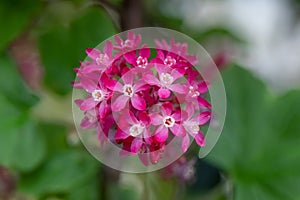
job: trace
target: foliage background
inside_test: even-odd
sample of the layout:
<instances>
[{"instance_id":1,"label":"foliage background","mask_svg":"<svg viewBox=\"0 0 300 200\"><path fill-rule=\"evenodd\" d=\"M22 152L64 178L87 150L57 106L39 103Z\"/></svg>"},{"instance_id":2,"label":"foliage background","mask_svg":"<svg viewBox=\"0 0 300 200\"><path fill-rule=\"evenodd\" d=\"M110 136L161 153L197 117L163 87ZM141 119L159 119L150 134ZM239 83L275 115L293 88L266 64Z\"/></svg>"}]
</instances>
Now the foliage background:
<instances>
[{"instance_id":1,"label":"foliage background","mask_svg":"<svg viewBox=\"0 0 300 200\"><path fill-rule=\"evenodd\" d=\"M183 9L186 15L196 1L158 0L110 0L89 1L79 0L27 0L0 0L0 7L0 149L0 199L70 199L74 200L119 199L188 199L221 200L233 199L238 200L300 200L300 99L299 82L295 81L292 90L287 76L285 84L281 84L273 78L272 73L260 73L243 62L243 53L251 44L247 37L224 22L207 26L207 23L221 16L209 10L203 14L203 23L196 24L186 20L185 15L178 15ZM94 46L119 31L142 26L159 26L178 30L192 37L203 45L211 54L222 71L228 99L228 110L226 122L222 135L214 150L203 160L197 160L195 165L189 163L185 165L197 171L193 181L186 181L179 175L167 179L163 177L161 172L139 175L120 173L102 165L87 152L78 139L73 123L71 105L71 81L76 77L73 68L78 66L78 62L85 58L85 48ZM288 1L296 25L299 5L297 1ZM194 160L198 150L193 148L186 154L187 160ZM225 1L213 1L212 8ZM285 73L285 66L281 66L281 74ZM250 57L254 63L258 63L255 57ZM288 61L294 58L284 56ZM294 67L300 69L300 62ZM262 63L260 68L265 69ZM300 75L295 78L300 80Z\"/></svg>"}]
</instances>

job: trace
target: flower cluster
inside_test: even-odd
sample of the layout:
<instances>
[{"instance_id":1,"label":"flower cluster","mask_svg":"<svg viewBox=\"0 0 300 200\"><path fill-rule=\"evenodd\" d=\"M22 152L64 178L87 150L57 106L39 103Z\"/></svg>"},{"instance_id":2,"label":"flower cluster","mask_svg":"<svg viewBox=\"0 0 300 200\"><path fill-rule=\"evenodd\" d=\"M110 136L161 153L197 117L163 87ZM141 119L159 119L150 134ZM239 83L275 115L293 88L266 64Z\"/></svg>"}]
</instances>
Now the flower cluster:
<instances>
[{"instance_id":1,"label":"flower cluster","mask_svg":"<svg viewBox=\"0 0 300 200\"><path fill-rule=\"evenodd\" d=\"M182 139L182 151L186 152L190 144L190 139L194 138L199 146L205 146L205 137L200 128L210 120L211 114L211 104L204 98L208 90L209 83L204 81L193 65L198 63L196 55L189 55L187 51L187 44L177 43L172 39L169 43L164 40L155 42L157 47L151 49L146 45L141 43L141 36L130 32L125 40L118 36L112 41L107 41L102 51L95 49L87 49L88 60L80 63L80 67L75 69L77 78L72 87L85 90L87 94L85 98L74 100L80 109L85 112L80 126L84 129L96 128L100 144L104 145L108 141L120 146L120 156L138 155L144 165L153 164L158 162L167 144L176 136Z\"/></svg>"}]
</instances>

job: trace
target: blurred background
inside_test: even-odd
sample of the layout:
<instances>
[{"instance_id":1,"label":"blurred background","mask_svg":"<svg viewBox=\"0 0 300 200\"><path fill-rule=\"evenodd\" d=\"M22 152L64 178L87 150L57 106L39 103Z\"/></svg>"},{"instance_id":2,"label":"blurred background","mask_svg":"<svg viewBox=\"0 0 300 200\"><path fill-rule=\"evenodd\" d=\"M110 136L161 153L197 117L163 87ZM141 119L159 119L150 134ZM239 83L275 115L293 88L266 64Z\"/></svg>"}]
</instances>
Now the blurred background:
<instances>
[{"instance_id":1,"label":"blurred background","mask_svg":"<svg viewBox=\"0 0 300 200\"><path fill-rule=\"evenodd\" d=\"M86 0L26 0L0 0L0 175L0 200L33 200L37 199L58 200L104 200L108 199L153 200L157 199L226 200L299 200L300 196L300 19L300 0L254 0L250 1L234 0ZM73 123L71 104L72 81L75 77L74 69L85 56L85 48L94 47L107 38L121 31L143 26L157 26L177 30L186 34L202 44L211 55L222 72L228 99L227 117L224 130L215 148L205 159L199 160L197 156L199 149L194 144L185 155L173 164L160 171L147 174L134 174L120 173L101 164L88 153L79 140Z\"/></svg>"}]
</instances>

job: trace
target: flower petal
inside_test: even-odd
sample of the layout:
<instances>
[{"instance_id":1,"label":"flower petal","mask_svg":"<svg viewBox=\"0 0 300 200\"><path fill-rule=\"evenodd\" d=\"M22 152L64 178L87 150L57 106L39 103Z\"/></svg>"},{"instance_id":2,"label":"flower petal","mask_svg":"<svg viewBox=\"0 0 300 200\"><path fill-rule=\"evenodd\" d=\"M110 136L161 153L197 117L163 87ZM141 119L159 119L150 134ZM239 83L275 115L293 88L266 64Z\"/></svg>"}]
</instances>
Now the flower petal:
<instances>
[{"instance_id":1,"label":"flower petal","mask_svg":"<svg viewBox=\"0 0 300 200\"><path fill-rule=\"evenodd\" d=\"M131 150L131 152L135 154L138 153L138 152L141 148L143 144L143 142L141 138L135 138L132 142L130 150Z\"/></svg>"},{"instance_id":2,"label":"flower petal","mask_svg":"<svg viewBox=\"0 0 300 200\"><path fill-rule=\"evenodd\" d=\"M83 88L90 93L91 93L97 88L97 84L93 81L88 79L89 78L81 78L81 79L80 81Z\"/></svg>"},{"instance_id":3,"label":"flower petal","mask_svg":"<svg viewBox=\"0 0 300 200\"><path fill-rule=\"evenodd\" d=\"M127 62L134 66L137 66L136 60L137 60L136 52L135 50L124 54L124 57Z\"/></svg>"},{"instance_id":4,"label":"flower petal","mask_svg":"<svg viewBox=\"0 0 300 200\"><path fill-rule=\"evenodd\" d=\"M187 150L190 144L190 138L188 134L183 138L182 143L182 150L184 154Z\"/></svg>"},{"instance_id":5,"label":"flower petal","mask_svg":"<svg viewBox=\"0 0 300 200\"><path fill-rule=\"evenodd\" d=\"M158 96L163 99L165 99L169 97L171 93L169 89L160 88L158 91Z\"/></svg>"},{"instance_id":6,"label":"flower petal","mask_svg":"<svg viewBox=\"0 0 300 200\"><path fill-rule=\"evenodd\" d=\"M201 113L200 113L198 117L198 121L199 125L202 125L206 123L210 120L211 116L211 112L210 111L206 111Z\"/></svg>"},{"instance_id":7,"label":"flower petal","mask_svg":"<svg viewBox=\"0 0 300 200\"><path fill-rule=\"evenodd\" d=\"M90 97L86 99L81 103L80 108L80 109L84 111L89 110L95 107L98 103L97 101L96 103L92 97Z\"/></svg>"},{"instance_id":8,"label":"flower petal","mask_svg":"<svg viewBox=\"0 0 300 200\"><path fill-rule=\"evenodd\" d=\"M87 48L86 51L87 55L94 60L96 60L99 56L101 53L102 52L97 49L93 48Z\"/></svg>"},{"instance_id":9,"label":"flower petal","mask_svg":"<svg viewBox=\"0 0 300 200\"><path fill-rule=\"evenodd\" d=\"M129 84L132 85L133 83L133 79L134 77L132 72L130 71L126 72L122 77L122 81L123 80L125 84Z\"/></svg>"},{"instance_id":10,"label":"flower petal","mask_svg":"<svg viewBox=\"0 0 300 200\"><path fill-rule=\"evenodd\" d=\"M182 84L173 84L169 86L169 90L170 88L171 90L180 94L184 94L188 92L186 91L188 91L186 86Z\"/></svg>"},{"instance_id":11,"label":"flower petal","mask_svg":"<svg viewBox=\"0 0 300 200\"><path fill-rule=\"evenodd\" d=\"M201 93L206 93L207 92L209 87L209 83L204 81L201 81L198 85L198 91Z\"/></svg>"},{"instance_id":12,"label":"flower petal","mask_svg":"<svg viewBox=\"0 0 300 200\"><path fill-rule=\"evenodd\" d=\"M194 138L195 138L196 143L200 146L205 146L206 144L205 137L202 131L199 131L198 134L196 134Z\"/></svg>"},{"instance_id":13,"label":"flower petal","mask_svg":"<svg viewBox=\"0 0 300 200\"><path fill-rule=\"evenodd\" d=\"M141 57L145 58L149 58L151 53L150 49L146 46L145 46L141 48L139 53Z\"/></svg>"},{"instance_id":14,"label":"flower petal","mask_svg":"<svg viewBox=\"0 0 300 200\"><path fill-rule=\"evenodd\" d=\"M140 79L142 80L138 80L133 87L134 91L137 92L142 91L140 90L145 90L149 88L147 84L144 80Z\"/></svg>"},{"instance_id":15,"label":"flower petal","mask_svg":"<svg viewBox=\"0 0 300 200\"><path fill-rule=\"evenodd\" d=\"M201 106L208 108L211 108L211 104L205 99L201 97L198 97L197 101L198 99L198 104Z\"/></svg>"},{"instance_id":16,"label":"flower petal","mask_svg":"<svg viewBox=\"0 0 300 200\"><path fill-rule=\"evenodd\" d=\"M163 121L163 117L160 115L156 113L152 113L151 115L150 113L151 123L152 124L156 126L159 125L162 125Z\"/></svg>"},{"instance_id":17,"label":"flower petal","mask_svg":"<svg viewBox=\"0 0 300 200\"><path fill-rule=\"evenodd\" d=\"M106 55L107 53L107 56L111 57L113 48L112 42L109 40L105 43L104 49L103 50Z\"/></svg>"},{"instance_id":18,"label":"flower petal","mask_svg":"<svg viewBox=\"0 0 300 200\"><path fill-rule=\"evenodd\" d=\"M168 128L164 127L165 126L160 126L156 131L154 135L155 142L156 141L160 143L164 143L168 138Z\"/></svg>"},{"instance_id":19,"label":"flower petal","mask_svg":"<svg viewBox=\"0 0 300 200\"><path fill-rule=\"evenodd\" d=\"M147 74L143 76L144 81L150 85L155 85L159 86L160 84L159 80L154 76L151 74Z\"/></svg>"},{"instance_id":20,"label":"flower petal","mask_svg":"<svg viewBox=\"0 0 300 200\"><path fill-rule=\"evenodd\" d=\"M111 108L112 108L113 111L118 111L122 110L125 106L129 99L129 97L122 95L120 95L120 96L116 98L112 104Z\"/></svg>"},{"instance_id":21,"label":"flower petal","mask_svg":"<svg viewBox=\"0 0 300 200\"><path fill-rule=\"evenodd\" d=\"M146 108L146 103L144 99L140 96L136 94L134 94L131 98L131 100L132 106L138 110L145 110Z\"/></svg>"},{"instance_id":22,"label":"flower petal","mask_svg":"<svg viewBox=\"0 0 300 200\"><path fill-rule=\"evenodd\" d=\"M118 128L116 131L115 136L114 135L115 140L121 140L125 139L130 136L129 134L122 130Z\"/></svg>"},{"instance_id":23,"label":"flower petal","mask_svg":"<svg viewBox=\"0 0 300 200\"><path fill-rule=\"evenodd\" d=\"M186 131L182 125L180 124L175 123L173 127L170 128L172 133L176 136L181 137L185 136L186 135Z\"/></svg>"},{"instance_id":24,"label":"flower petal","mask_svg":"<svg viewBox=\"0 0 300 200\"><path fill-rule=\"evenodd\" d=\"M166 115L169 116L171 115L173 111L173 107L172 103L168 102L164 102L166 103L163 103L161 109L164 116Z\"/></svg>"}]
</instances>

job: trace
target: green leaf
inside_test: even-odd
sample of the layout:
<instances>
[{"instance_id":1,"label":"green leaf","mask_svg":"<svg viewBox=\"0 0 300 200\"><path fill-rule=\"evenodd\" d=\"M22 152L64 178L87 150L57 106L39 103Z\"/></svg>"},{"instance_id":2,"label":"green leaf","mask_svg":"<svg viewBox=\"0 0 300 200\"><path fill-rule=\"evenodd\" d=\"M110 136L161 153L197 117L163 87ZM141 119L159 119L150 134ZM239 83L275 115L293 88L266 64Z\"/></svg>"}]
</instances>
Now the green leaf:
<instances>
[{"instance_id":1,"label":"green leaf","mask_svg":"<svg viewBox=\"0 0 300 200\"><path fill-rule=\"evenodd\" d=\"M47 87L60 94L65 94L71 91L72 88L70 83L75 78L75 74L72 68L78 67L80 61L84 60L86 56L85 49L94 47L109 37L115 34L116 30L112 21L103 10L93 7L82 10L77 10L78 16L72 21L68 25L60 24L55 25L45 32L42 33L39 37L39 47L43 64L45 68L45 83Z\"/></svg>"},{"instance_id":2,"label":"green leaf","mask_svg":"<svg viewBox=\"0 0 300 200\"><path fill-rule=\"evenodd\" d=\"M15 168L21 171L29 171L34 169L42 160L45 154L45 144L42 135L37 132L34 122L29 116L28 109L37 102L37 97L29 91L22 81L16 69L16 68L7 56L1 56L0 59L1 70L0 79L0 108L1 112L0 119L0 165L2 165Z\"/></svg>"},{"instance_id":3,"label":"green leaf","mask_svg":"<svg viewBox=\"0 0 300 200\"><path fill-rule=\"evenodd\" d=\"M1 95L5 96L6 99L12 104L16 107L22 109L27 109L37 103L38 99L38 97L31 92L24 83L16 67L16 66L10 58L6 55L0 55L0 64L1 68L0 79L0 87Z\"/></svg>"},{"instance_id":4,"label":"green leaf","mask_svg":"<svg viewBox=\"0 0 300 200\"><path fill-rule=\"evenodd\" d=\"M40 6L40 1L34 0L25 1L19 0L3 0L5 1L1 1L0 8L0 25L1 23L0 30L1 35L0 40L0 51L1 51L15 38L24 30L29 23L29 22L31 18L38 10Z\"/></svg>"},{"instance_id":5,"label":"green leaf","mask_svg":"<svg viewBox=\"0 0 300 200\"><path fill-rule=\"evenodd\" d=\"M40 196L47 194L51 194L64 193L66 194L86 185L87 181L97 179L98 163L85 152L77 150L66 150L53 155L46 161L42 167L37 170L34 174L34 176L30 174L24 177L21 181L20 187L23 192L35 195Z\"/></svg>"},{"instance_id":6,"label":"green leaf","mask_svg":"<svg viewBox=\"0 0 300 200\"><path fill-rule=\"evenodd\" d=\"M226 88L228 101L227 116L224 129L218 143L207 159L224 169L228 174L229 178L233 179L236 190L235 199L239 200L262 199L278 199L294 200L299 199L300 195L300 155L300 148L299 144L300 138L300 106L299 102L300 96L300 91L292 91L280 97L275 97L271 96L265 85L261 81L245 70L239 67L233 67L225 71L224 76L224 80Z\"/></svg>"},{"instance_id":7,"label":"green leaf","mask_svg":"<svg viewBox=\"0 0 300 200\"><path fill-rule=\"evenodd\" d=\"M14 153L11 159L13 159L13 163L16 168L22 171L29 171L33 169L41 163L41 162L44 158L46 154L46 147L44 135L37 131L36 124L32 121L27 121L18 131L18 139L13 153Z\"/></svg>"}]
</instances>

